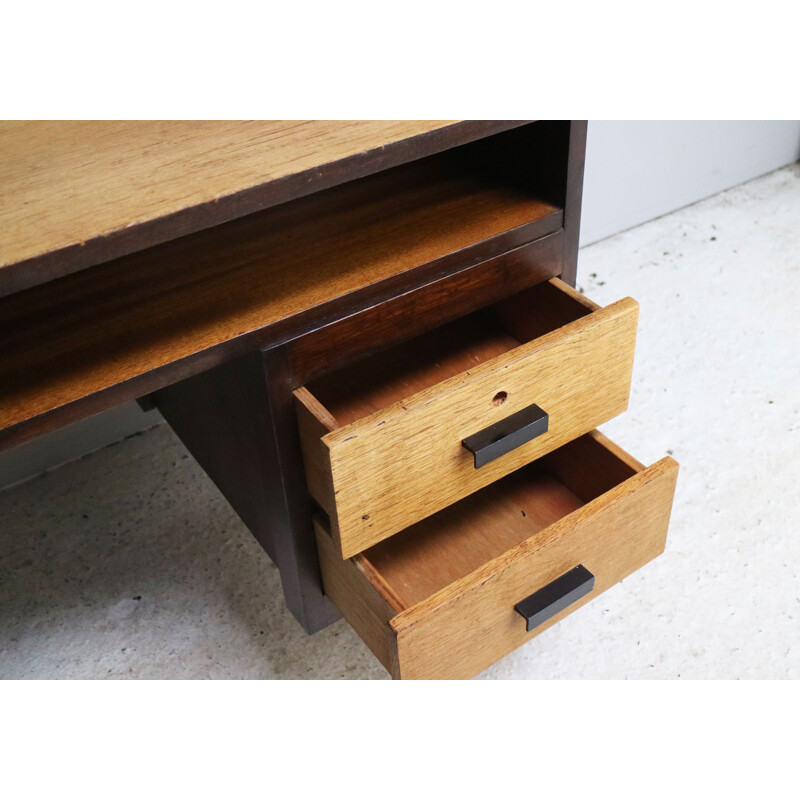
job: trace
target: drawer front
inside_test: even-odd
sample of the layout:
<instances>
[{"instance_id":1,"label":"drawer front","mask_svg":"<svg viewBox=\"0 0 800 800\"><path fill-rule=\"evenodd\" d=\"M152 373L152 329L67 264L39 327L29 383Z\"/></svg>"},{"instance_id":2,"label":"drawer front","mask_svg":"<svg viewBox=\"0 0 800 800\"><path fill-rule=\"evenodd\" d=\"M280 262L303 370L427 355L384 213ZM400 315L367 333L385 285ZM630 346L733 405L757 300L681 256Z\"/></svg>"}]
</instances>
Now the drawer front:
<instances>
[{"instance_id":1,"label":"drawer front","mask_svg":"<svg viewBox=\"0 0 800 800\"><path fill-rule=\"evenodd\" d=\"M328 534L317 524L317 537L326 593L394 677L424 679L470 678L537 635L660 554L664 548L678 468L673 459L665 458L631 477L580 508L553 523L539 533L428 598L406 609L363 554L342 562ZM580 566L594 577L590 592L584 587L572 595L576 598L551 616L545 611L545 620L528 631L527 621L515 607L528 597ZM574 586L565 588L556 600Z\"/></svg>"},{"instance_id":2,"label":"drawer front","mask_svg":"<svg viewBox=\"0 0 800 800\"><path fill-rule=\"evenodd\" d=\"M440 510L625 411L628 403L639 306L629 297L528 342L362 419L326 434L325 412L304 389L296 392L299 424L310 491L330 517L333 537L345 559ZM548 415L546 431L476 468L476 459L461 442L536 404Z\"/></svg>"}]
</instances>

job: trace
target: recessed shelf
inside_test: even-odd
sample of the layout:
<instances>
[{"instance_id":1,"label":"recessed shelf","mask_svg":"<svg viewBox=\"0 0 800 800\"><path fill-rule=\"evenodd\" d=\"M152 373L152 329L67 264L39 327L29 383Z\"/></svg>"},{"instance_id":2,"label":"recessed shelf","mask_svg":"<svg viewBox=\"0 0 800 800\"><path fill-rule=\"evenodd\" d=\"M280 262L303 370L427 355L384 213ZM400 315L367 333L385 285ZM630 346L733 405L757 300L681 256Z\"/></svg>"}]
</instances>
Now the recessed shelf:
<instances>
[{"instance_id":1,"label":"recessed shelf","mask_svg":"<svg viewBox=\"0 0 800 800\"><path fill-rule=\"evenodd\" d=\"M295 331L304 324L304 314L338 301L353 301L362 290L388 278L447 258L455 269L560 229L563 211L507 177L484 158L471 159L467 149L454 149L279 206L0 299L2 346L0 362L0 443L7 446L81 415L74 404L84 404L88 414L161 387L275 340L281 322L290 319ZM36 419L34 428L19 428Z\"/></svg>"}]
</instances>

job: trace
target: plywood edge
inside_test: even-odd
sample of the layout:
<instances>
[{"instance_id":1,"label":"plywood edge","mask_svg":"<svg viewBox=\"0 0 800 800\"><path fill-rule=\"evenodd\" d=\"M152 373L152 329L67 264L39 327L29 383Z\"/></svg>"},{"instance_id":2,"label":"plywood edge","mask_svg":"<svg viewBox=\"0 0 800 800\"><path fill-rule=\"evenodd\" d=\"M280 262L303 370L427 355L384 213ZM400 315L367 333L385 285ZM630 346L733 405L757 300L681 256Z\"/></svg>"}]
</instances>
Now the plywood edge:
<instances>
[{"instance_id":1,"label":"plywood edge","mask_svg":"<svg viewBox=\"0 0 800 800\"><path fill-rule=\"evenodd\" d=\"M582 293L578 291L573 287L559 278L556 277L549 280L549 283L563 293L567 295L579 304L593 312L599 310L601 306Z\"/></svg>"},{"instance_id":2,"label":"plywood edge","mask_svg":"<svg viewBox=\"0 0 800 800\"><path fill-rule=\"evenodd\" d=\"M639 304L633 299L628 297L596 310L591 314L569 323L534 340L520 345L507 353L485 362L471 369L401 400L352 423L326 434L323 438L326 445L332 449L351 439L384 425L392 418L399 418L412 411L418 411L434 401L483 379L495 371L511 368L519 362L553 347L560 346L566 340L573 337L579 338L587 335L601 327L611 326L626 320L635 334L638 317ZM633 361L631 356L631 371Z\"/></svg>"},{"instance_id":3,"label":"plywood edge","mask_svg":"<svg viewBox=\"0 0 800 800\"><path fill-rule=\"evenodd\" d=\"M568 535L591 518L616 504L641 492L657 482L674 485L677 479L678 465L671 457L665 457L582 507L562 518L519 545L485 564L460 580L446 587L429 598L400 613L389 622L397 637L434 617L451 604L462 601L464 595L478 590L491 581L501 580L504 573L520 560L552 544L557 540Z\"/></svg>"},{"instance_id":4,"label":"plywood edge","mask_svg":"<svg viewBox=\"0 0 800 800\"><path fill-rule=\"evenodd\" d=\"M394 678L400 678L400 673L396 639L389 623L397 612L393 605L397 601L393 596L391 602L373 585L370 572L371 568L362 555L350 560L342 560L332 539L319 521L315 519L314 526L325 593L362 640Z\"/></svg>"},{"instance_id":5,"label":"plywood edge","mask_svg":"<svg viewBox=\"0 0 800 800\"><path fill-rule=\"evenodd\" d=\"M338 423L334 417L310 391L304 386L294 391L297 406L317 420L322 430L326 432L330 432L339 428Z\"/></svg>"}]
</instances>

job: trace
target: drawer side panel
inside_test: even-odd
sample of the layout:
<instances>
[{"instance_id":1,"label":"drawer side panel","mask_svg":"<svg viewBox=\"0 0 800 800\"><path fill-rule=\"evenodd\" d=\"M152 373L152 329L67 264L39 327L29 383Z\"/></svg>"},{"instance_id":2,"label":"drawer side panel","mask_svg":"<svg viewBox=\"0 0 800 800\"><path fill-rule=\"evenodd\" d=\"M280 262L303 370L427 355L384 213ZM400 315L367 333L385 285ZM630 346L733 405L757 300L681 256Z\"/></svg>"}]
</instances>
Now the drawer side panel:
<instances>
[{"instance_id":1,"label":"drawer side panel","mask_svg":"<svg viewBox=\"0 0 800 800\"><path fill-rule=\"evenodd\" d=\"M325 593L359 636L393 677L399 678L396 638L388 622L397 612L378 592L359 567L358 558L344 562L337 551L331 538L315 521L315 531Z\"/></svg>"}]
</instances>

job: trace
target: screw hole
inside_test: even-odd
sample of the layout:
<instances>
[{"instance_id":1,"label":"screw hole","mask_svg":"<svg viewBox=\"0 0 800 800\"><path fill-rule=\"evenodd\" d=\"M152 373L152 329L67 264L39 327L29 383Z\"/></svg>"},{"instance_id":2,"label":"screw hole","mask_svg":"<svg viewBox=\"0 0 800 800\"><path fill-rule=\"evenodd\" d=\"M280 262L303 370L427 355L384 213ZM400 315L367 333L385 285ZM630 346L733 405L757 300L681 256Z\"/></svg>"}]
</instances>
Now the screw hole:
<instances>
[{"instance_id":1,"label":"screw hole","mask_svg":"<svg viewBox=\"0 0 800 800\"><path fill-rule=\"evenodd\" d=\"M492 400L492 403L495 407L503 404L507 398L507 392L501 391L496 394Z\"/></svg>"}]
</instances>

